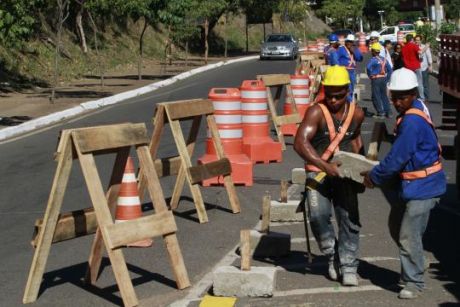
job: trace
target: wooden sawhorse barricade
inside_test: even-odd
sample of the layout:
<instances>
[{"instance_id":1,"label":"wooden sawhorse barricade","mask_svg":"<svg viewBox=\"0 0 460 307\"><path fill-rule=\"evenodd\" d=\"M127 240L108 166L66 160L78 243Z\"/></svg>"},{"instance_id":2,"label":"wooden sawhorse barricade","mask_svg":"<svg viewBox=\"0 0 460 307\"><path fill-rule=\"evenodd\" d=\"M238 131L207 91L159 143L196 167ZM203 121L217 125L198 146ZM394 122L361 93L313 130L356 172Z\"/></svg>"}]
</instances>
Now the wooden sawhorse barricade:
<instances>
[{"instance_id":1,"label":"wooden sawhorse barricade","mask_svg":"<svg viewBox=\"0 0 460 307\"><path fill-rule=\"evenodd\" d=\"M155 111L153 136L149 146L150 153L160 176L178 175L176 181L170 203L171 209L177 209L185 181L188 183L195 205L200 223L208 222L208 219L202 195L199 188L199 183L203 180L217 176L223 176L224 184L228 194L231 207L233 213L240 213L240 205L231 176L231 165L229 160L225 157L216 122L213 114L214 109L211 101L204 99L194 99L192 100L187 100L163 103L158 103ZM213 140L218 159L219 160L205 164L193 166L191 160L200 126L202 116L206 116L209 131ZM157 154L160 143L162 133L166 123L169 123L179 155L170 158L157 159ZM192 126L187 141L185 141L180 122L185 120L192 120ZM143 171L141 167L140 174L140 194L142 197L144 189Z\"/></svg>"},{"instance_id":2,"label":"wooden sawhorse barricade","mask_svg":"<svg viewBox=\"0 0 460 307\"><path fill-rule=\"evenodd\" d=\"M282 125L290 124L294 124L298 125L301 121L294 98L290 82L290 75L286 74L271 74L269 75L258 75L257 79L263 81L266 88L267 97L267 101L271 116L278 137L278 141L282 144L282 150L286 150L286 146L284 136L281 130ZM286 115L278 115L277 110L277 105L280 100L283 87L287 88L286 89L286 95L287 103L291 103L292 114ZM271 92L271 88L276 88L275 97L273 97Z\"/></svg>"},{"instance_id":3,"label":"wooden sawhorse barricade","mask_svg":"<svg viewBox=\"0 0 460 307\"><path fill-rule=\"evenodd\" d=\"M168 211L156 171L148 149L149 138L144 124L122 124L67 130L62 131L56 157L58 163L44 218L41 225L36 243L36 247L22 303L34 302L37 298L51 245L59 235L55 233L57 225L68 221L69 214L64 214L66 221L60 219L60 211L71 170L73 159L78 159L81 167L97 220L98 227L89 259L89 265L86 277L87 282L95 283L102 259L103 245L106 248L123 301L125 306L136 306L138 302L121 248L132 242L158 236L162 236L166 244L178 288L182 289L191 286L176 235L177 228L172 212ZM144 176L146 185L155 209L155 214L142 217L137 219L115 224L112 217L115 207L124 170L131 146L135 147ZM110 153L117 153L108 189L105 194L95 163L94 155ZM66 239L70 238L67 233Z\"/></svg>"}]
</instances>

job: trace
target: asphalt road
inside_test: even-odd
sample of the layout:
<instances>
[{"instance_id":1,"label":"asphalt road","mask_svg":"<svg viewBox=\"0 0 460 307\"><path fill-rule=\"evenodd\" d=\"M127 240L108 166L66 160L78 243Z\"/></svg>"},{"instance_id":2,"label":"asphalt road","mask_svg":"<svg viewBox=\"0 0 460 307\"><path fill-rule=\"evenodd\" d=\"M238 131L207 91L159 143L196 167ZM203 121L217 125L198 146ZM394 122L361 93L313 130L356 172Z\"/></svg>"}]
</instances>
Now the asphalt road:
<instances>
[{"instance_id":1,"label":"asphalt road","mask_svg":"<svg viewBox=\"0 0 460 307\"><path fill-rule=\"evenodd\" d=\"M388 201L378 188L361 194L361 221L363 225L361 244L360 287L350 293L324 277L324 260L320 257L314 244L316 257L313 266L305 266L304 235L300 224L274 225L273 230L292 233L292 256L284 259L265 259L256 261L254 265L279 265L275 297L262 299L238 299L237 306L351 306L388 305L451 306L457 305L459 300L460 252L458 241L460 226L459 204L455 189L454 161L448 160L444 162L449 178L449 192L442 200L441 209L434 210L426 237L426 248L433 262L427 275L428 290L424 298L415 302L402 302L397 299L394 285L398 279L399 265L397 250L385 228L389 209ZM151 132L151 120L156 103L160 102L205 97L211 87L238 87L242 80L254 78L257 74L276 73L292 73L294 62L276 61L265 62L251 61L227 66L192 77L155 92L28 136L0 145L0 187L0 236L3 247L0 251L0 306L20 306L33 252L30 242L35 220L43 216L56 166L53 158L60 129L124 122L146 122ZM267 165L257 164L254 168L254 186L236 188L242 205L241 214L231 214L224 188L201 188L206 203L209 223L199 224L187 190L175 215L178 228L178 238L193 288L181 291L177 290L162 240L156 239L153 247L148 249L127 249L124 253L140 304L146 306L164 306L184 298L192 305L196 305L208 285L208 274L217 263L240 263L234 251L241 228L251 228L258 222L263 194L268 190L274 199L279 197L279 184L281 179L290 177L290 169L301 166L302 162L289 145L281 163ZM108 259L104 258L104 267L96 287L85 286L82 282L93 236L88 236L53 245L49 258L39 297L34 306L114 306L122 303ZM64 201L64 212L91 206L78 164L75 163ZM100 156L96 160L103 183L106 187L114 156ZM159 156L163 157L175 154L175 144L167 132L162 139ZM437 121L440 115L439 93L435 93L435 80L432 80L432 110ZM170 197L174 179L169 177L160 180L166 196ZM203 125L194 157L204 153L205 130ZM363 128L365 142L369 139L374 120L367 118ZM453 145L453 133L440 131L442 144ZM371 108L370 95L368 90L363 93L362 105ZM143 208L148 212L151 206L147 203ZM389 145L384 145L381 155L387 150ZM369 80L363 79L367 90Z\"/></svg>"}]
</instances>

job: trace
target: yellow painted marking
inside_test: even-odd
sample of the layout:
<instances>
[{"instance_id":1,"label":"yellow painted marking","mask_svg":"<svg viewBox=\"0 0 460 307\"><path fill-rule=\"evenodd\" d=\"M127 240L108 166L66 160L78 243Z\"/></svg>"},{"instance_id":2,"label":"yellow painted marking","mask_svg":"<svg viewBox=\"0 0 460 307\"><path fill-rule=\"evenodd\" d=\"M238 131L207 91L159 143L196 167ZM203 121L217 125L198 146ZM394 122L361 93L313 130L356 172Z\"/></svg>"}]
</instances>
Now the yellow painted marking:
<instances>
[{"instance_id":1,"label":"yellow painted marking","mask_svg":"<svg viewBox=\"0 0 460 307\"><path fill-rule=\"evenodd\" d=\"M200 303L199 307L234 307L235 304L237 299L233 297L216 297L208 295L205 295L203 299Z\"/></svg>"}]
</instances>

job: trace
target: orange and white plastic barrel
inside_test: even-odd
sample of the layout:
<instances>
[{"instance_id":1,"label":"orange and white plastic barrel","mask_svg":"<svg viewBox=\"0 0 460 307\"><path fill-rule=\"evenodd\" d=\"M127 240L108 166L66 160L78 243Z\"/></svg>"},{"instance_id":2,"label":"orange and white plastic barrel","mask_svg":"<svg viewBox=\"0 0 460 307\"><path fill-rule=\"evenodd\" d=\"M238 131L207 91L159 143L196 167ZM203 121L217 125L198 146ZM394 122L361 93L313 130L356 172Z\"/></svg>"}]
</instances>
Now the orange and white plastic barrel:
<instances>
[{"instance_id":1,"label":"orange and white plastic barrel","mask_svg":"<svg viewBox=\"0 0 460 307\"><path fill-rule=\"evenodd\" d=\"M359 38L358 47L361 53L367 53L368 51L368 49L366 45L366 38L364 33L361 33L359 36Z\"/></svg>"},{"instance_id":2,"label":"orange and white plastic barrel","mask_svg":"<svg viewBox=\"0 0 460 307\"><path fill-rule=\"evenodd\" d=\"M243 128L242 121L241 98L240 91L236 88L212 88L209 93L208 98L212 101L214 109L214 115L225 156L230 160L232 171L231 175L234 183L249 186L253 184L252 171L252 162L243 152ZM206 145L206 154L198 160L198 164L203 164L218 160L216 151L210 131L208 130ZM223 177L219 176L213 178L207 179L202 182L202 186L219 185L223 184Z\"/></svg>"},{"instance_id":3,"label":"orange and white plastic barrel","mask_svg":"<svg viewBox=\"0 0 460 307\"><path fill-rule=\"evenodd\" d=\"M282 153L281 144L270 138L269 131L269 121L266 88L262 80L244 80L240 88L242 107L243 139L243 152L254 162L259 162L268 163L272 161L281 162L282 158Z\"/></svg>"},{"instance_id":4,"label":"orange and white plastic barrel","mask_svg":"<svg viewBox=\"0 0 460 307\"><path fill-rule=\"evenodd\" d=\"M309 106L310 100L309 101L310 93L310 77L306 75L291 75L291 82L290 82L294 100L296 105L297 111L302 119ZM283 135L287 135L294 136L297 131L297 124L287 124L281 126L281 131ZM283 108L284 114L288 115L293 113L292 104L286 99Z\"/></svg>"}]
</instances>

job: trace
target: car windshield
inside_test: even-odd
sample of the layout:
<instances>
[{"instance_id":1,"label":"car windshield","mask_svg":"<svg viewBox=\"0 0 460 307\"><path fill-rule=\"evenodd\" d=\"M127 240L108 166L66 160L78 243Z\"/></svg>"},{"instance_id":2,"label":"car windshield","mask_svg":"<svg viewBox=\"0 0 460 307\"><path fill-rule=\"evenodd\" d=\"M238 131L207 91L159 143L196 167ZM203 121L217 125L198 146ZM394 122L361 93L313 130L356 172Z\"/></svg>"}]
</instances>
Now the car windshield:
<instances>
[{"instance_id":1,"label":"car windshield","mask_svg":"<svg viewBox=\"0 0 460 307\"><path fill-rule=\"evenodd\" d=\"M267 42L288 42L292 41L290 36L286 35L270 35L267 40Z\"/></svg>"},{"instance_id":2,"label":"car windshield","mask_svg":"<svg viewBox=\"0 0 460 307\"><path fill-rule=\"evenodd\" d=\"M410 24L406 24L408 25L399 25L400 30L405 31L411 31L415 29L414 25Z\"/></svg>"}]
</instances>

